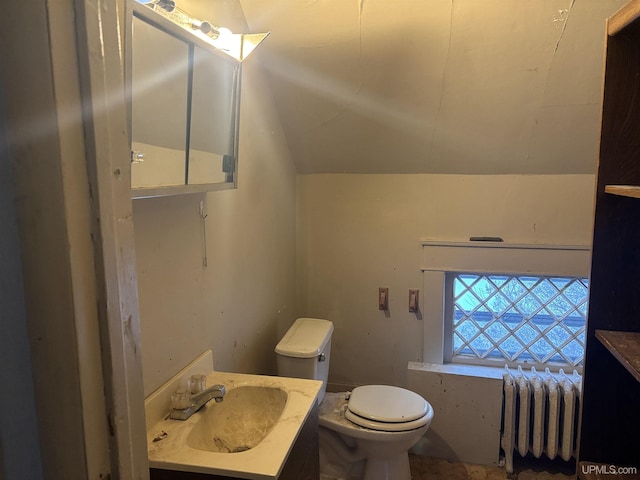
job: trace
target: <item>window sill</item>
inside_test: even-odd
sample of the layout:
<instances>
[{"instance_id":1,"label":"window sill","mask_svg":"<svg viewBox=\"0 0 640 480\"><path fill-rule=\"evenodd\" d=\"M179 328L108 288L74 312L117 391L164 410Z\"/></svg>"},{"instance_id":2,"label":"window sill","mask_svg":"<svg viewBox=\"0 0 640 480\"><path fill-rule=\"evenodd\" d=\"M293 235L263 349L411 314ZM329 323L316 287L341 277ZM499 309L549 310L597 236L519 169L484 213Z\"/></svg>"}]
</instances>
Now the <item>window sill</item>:
<instances>
[{"instance_id":1,"label":"window sill","mask_svg":"<svg viewBox=\"0 0 640 480\"><path fill-rule=\"evenodd\" d=\"M424 371L455 375L474 377L478 378L501 379L504 371L504 367L502 368L483 366L470 365L452 364L446 364L442 365L438 364L417 362L409 362L408 367L409 370Z\"/></svg>"},{"instance_id":2,"label":"window sill","mask_svg":"<svg viewBox=\"0 0 640 480\"><path fill-rule=\"evenodd\" d=\"M498 379L502 379L504 371L504 366L498 367L479 365L457 364L453 363L443 364L438 364L418 362L408 362L408 370L432 372L450 375L458 375L479 378ZM565 368L561 367L565 371L565 375L570 378L575 378L572 367L568 366ZM527 365L522 366L525 375L531 371L531 366ZM551 375L558 378L559 372L551 371ZM540 373L544 373L544 368L536 367L536 370ZM578 378L582 375L581 369L575 369L578 373ZM509 366L511 372L517 370L517 367Z\"/></svg>"}]
</instances>

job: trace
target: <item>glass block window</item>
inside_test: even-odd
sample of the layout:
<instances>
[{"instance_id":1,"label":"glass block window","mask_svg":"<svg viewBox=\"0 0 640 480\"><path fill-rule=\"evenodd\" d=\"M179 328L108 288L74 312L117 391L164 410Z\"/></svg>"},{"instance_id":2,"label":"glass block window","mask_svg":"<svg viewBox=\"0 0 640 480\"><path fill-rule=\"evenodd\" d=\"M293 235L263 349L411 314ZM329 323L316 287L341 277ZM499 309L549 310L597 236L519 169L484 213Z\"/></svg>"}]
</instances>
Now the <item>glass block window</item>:
<instances>
[{"instance_id":1,"label":"glass block window","mask_svg":"<svg viewBox=\"0 0 640 480\"><path fill-rule=\"evenodd\" d=\"M452 333L453 359L462 362L471 359L507 363L559 364L569 366L577 366L582 364L584 353L586 320L588 300L588 278L453 273L449 276L452 283Z\"/></svg>"}]
</instances>

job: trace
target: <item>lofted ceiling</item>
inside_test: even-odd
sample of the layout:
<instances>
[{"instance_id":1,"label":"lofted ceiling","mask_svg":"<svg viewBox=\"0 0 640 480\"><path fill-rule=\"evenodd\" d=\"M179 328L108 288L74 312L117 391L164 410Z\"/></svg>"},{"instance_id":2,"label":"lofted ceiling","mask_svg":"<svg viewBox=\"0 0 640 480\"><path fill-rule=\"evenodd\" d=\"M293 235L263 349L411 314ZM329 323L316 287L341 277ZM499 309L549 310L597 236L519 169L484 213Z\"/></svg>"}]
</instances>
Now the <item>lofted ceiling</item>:
<instances>
[{"instance_id":1,"label":"lofted ceiling","mask_svg":"<svg viewBox=\"0 0 640 480\"><path fill-rule=\"evenodd\" d=\"M251 31L271 31L271 35L250 60L263 65L299 173L375 173L548 174L594 173L597 159L604 20L625 2L619 0L239 0Z\"/></svg>"}]
</instances>

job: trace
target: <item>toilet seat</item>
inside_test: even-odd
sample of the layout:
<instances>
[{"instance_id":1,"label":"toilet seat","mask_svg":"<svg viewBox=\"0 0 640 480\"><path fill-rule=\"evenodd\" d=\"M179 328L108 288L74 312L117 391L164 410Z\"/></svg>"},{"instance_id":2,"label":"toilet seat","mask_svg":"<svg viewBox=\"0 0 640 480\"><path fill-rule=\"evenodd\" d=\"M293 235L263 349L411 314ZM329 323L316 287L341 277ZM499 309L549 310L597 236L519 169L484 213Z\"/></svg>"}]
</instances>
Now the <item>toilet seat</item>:
<instances>
[{"instance_id":1,"label":"toilet seat","mask_svg":"<svg viewBox=\"0 0 640 480\"><path fill-rule=\"evenodd\" d=\"M427 415L429 408L428 404L424 398L414 392L398 387L383 385L368 385L355 388L352 392L348 402L348 407L344 414L346 418L357 425L374 430L394 432L412 430L419 428L427 424L430 419Z\"/></svg>"}]
</instances>

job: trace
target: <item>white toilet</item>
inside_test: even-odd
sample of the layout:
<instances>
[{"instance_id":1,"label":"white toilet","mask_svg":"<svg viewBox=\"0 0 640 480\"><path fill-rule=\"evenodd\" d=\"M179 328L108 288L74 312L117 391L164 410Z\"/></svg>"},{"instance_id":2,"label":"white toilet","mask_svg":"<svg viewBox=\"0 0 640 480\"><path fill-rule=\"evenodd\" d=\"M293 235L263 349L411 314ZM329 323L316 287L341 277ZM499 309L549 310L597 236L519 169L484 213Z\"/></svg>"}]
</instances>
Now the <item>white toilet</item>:
<instances>
[{"instance_id":1,"label":"white toilet","mask_svg":"<svg viewBox=\"0 0 640 480\"><path fill-rule=\"evenodd\" d=\"M356 387L352 392L326 393L333 325L328 319L299 318L293 324L276 347L279 375L292 377L317 379L324 383L319 394L320 452L320 469L325 478L337 479L362 478L366 480L411 480L407 451L426 433L433 416L433 410L430 404L418 394L402 388L384 385L371 385Z\"/></svg>"}]
</instances>

